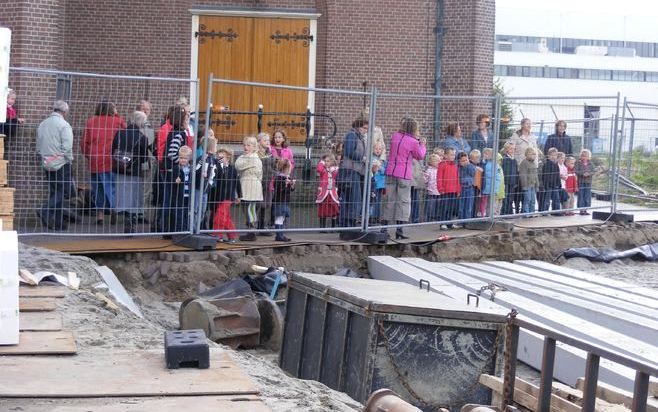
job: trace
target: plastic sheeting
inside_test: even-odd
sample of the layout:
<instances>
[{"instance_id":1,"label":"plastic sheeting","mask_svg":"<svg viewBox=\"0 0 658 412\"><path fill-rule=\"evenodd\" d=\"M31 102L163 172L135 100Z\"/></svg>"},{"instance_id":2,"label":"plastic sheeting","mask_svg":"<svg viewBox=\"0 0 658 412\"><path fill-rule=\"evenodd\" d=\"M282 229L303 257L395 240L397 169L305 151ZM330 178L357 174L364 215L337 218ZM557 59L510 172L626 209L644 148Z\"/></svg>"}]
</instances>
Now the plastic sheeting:
<instances>
[{"instance_id":1,"label":"plastic sheeting","mask_svg":"<svg viewBox=\"0 0 658 412\"><path fill-rule=\"evenodd\" d=\"M614 260L629 258L637 260L654 261L658 261L658 243L654 243L630 249L623 251L619 251L615 249L608 248L600 249L589 247L567 249L563 254L567 258L573 258L578 257L585 258L591 261L608 263Z\"/></svg>"}]
</instances>

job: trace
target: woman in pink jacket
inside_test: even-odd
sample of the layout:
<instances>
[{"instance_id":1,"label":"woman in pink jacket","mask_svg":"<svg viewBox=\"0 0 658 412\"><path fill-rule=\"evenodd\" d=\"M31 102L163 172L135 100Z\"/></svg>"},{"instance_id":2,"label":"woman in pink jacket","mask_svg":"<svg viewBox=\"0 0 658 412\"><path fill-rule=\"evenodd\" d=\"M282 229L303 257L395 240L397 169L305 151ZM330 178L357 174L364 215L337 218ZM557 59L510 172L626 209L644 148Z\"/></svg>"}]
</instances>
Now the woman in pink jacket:
<instances>
[{"instance_id":1,"label":"woman in pink jacket","mask_svg":"<svg viewBox=\"0 0 658 412\"><path fill-rule=\"evenodd\" d=\"M409 221L411 202L411 187L413 176L413 159L420 160L424 159L426 152L426 139L418 137L418 122L412 118L406 117L402 119L399 131L392 135L388 161L385 173L387 177L386 190L382 225L390 222L401 224ZM406 239L401 228L396 228L396 239Z\"/></svg>"}]
</instances>

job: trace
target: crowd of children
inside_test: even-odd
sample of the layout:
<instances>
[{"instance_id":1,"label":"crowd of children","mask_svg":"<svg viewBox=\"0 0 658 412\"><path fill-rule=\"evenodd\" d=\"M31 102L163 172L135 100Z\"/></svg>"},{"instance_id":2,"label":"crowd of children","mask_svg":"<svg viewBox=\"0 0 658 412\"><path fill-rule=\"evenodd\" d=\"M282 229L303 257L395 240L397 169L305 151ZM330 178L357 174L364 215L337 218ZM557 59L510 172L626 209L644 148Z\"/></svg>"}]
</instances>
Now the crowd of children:
<instances>
[{"instance_id":1,"label":"crowd of children","mask_svg":"<svg viewBox=\"0 0 658 412\"><path fill-rule=\"evenodd\" d=\"M410 169L411 200L409 222L466 220L495 214L506 215L523 213L529 215L539 211L573 215L575 210L586 216L591 205L591 187L595 171L589 150L582 149L577 159L553 146L540 151L529 119L523 119L519 128L496 154L488 128L488 116L482 115L477 119L478 127L470 141L464 138L459 124L451 122L439 147L427 152L424 160L413 159ZM169 109L166 122L160 129L154 150L160 165L159 185L163 185L157 200L152 201L159 213L155 220L163 232L188 231L190 207L194 198L193 225L210 230L223 241L234 243L238 237L231 215L231 205L241 205L248 229L275 229L275 241L289 241L282 231L290 214L290 204L296 181L293 177L295 162L285 130L276 130L272 136L266 133L244 138L242 154L236 160L229 147L219 147L212 130L200 134L195 154L192 150L193 135L189 126L189 108L183 103ZM315 202L321 228L338 226L340 212L339 167L342 154L339 144L337 150L323 154L317 165L318 190ZM386 200L387 166L386 141L380 127L372 129L372 152L370 156L370 206L367 217L372 226L387 222L381 217ZM562 148L571 148L564 121L557 121L555 134L546 141ZM14 128L24 120L17 115L14 105L17 94L9 90L6 128ZM243 242L257 239L253 230L239 237ZM457 227L446 223L442 228ZM6 134L12 134L13 130L4 130Z\"/></svg>"}]
</instances>

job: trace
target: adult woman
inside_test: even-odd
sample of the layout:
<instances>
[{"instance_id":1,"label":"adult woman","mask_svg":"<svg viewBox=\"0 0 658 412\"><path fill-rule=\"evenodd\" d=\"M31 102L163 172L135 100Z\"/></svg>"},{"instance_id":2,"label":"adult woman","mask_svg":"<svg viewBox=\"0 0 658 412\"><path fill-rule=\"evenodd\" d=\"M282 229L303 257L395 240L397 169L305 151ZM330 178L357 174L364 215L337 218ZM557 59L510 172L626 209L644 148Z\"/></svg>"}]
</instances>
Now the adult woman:
<instances>
[{"instance_id":1,"label":"adult woman","mask_svg":"<svg viewBox=\"0 0 658 412\"><path fill-rule=\"evenodd\" d=\"M426 153L426 139L418 137L418 122L414 118L404 117L401 122L400 129L392 135L389 157L385 173L387 178L383 218L384 225L390 221L399 224L408 222L411 209L411 188L413 176L413 160L422 160ZM396 239L406 238L401 227L396 229Z\"/></svg>"},{"instance_id":2,"label":"adult woman","mask_svg":"<svg viewBox=\"0 0 658 412\"><path fill-rule=\"evenodd\" d=\"M464 153L469 154L471 150L471 147L467 140L462 137L462 131L459 123L455 122L449 122L447 126L445 139L444 144L444 149L451 148L455 150L455 154Z\"/></svg>"},{"instance_id":3,"label":"adult woman","mask_svg":"<svg viewBox=\"0 0 658 412\"><path fill-rule=\"evenodd\" d=\"M515 145L514 158L519 165L525 158L526 150L530 147L534 148L539 153L536 136L532 132L532 121L527 118L521 119L521 125L520 129L513 133L509 141ZM537 157L534 164L538 165L539 161Z\"/></svg>"},{"instance_id":4,"label":"adult woman","mask_svg":"<svg viewBox=\"0 0 658 412\"><path fill-rule=\"evenodd\" d=\"M362 185L364 177L366 164L365 159L366 154L365 139L368 129L368 120L362 117L353 121L351 130L344 136L342 156L339 166L339 170L337 178L337 186L340 204L339 222L339 226L346 227L351 227L356 226L357 218L361 215L361 211L363 191Z\"/></svg>"},{"instance_id":5,"label":"adult woman","mask_svg":"<svg viewBox=\"0 0 658 412\"><path fill-rule=\"evenodd\" d=\"M530 119L526 118L521 120L521 128L512 134L509 141L514 144L515 147L513 156L517 163L518 167L525 158L525 153L528 148L534 148L536 153L540 152L537 143L537 138L532 132L532 123ZM514 209L515 213L519 213L522 207L523 198L523 194L520 190L513 194L513 198L515 206ZM541 205L543 191L539 190L537 194ZM539 167L539 155L534 160L535 165Z\"/></svg>"},{"instance_id":6,"label":"adult woman","mask_svg":"<svg viewBox=\"0 0 658 412\"><path fill-rule=\"evenodd\" d=\"M113 165L112 156L112 144L117 131L126 128L126 122L118 115L115 104L105 101L97 105L94 116L87 120L81 143L81 150L88 162L91 184L97 215L97 223L102 224L104 220L104 215L106 211L111 213L112 221L115 217L114 211L115 205L115 176L112 170Z\"/></svg>"},{"instance_id":7,"label":"adult woman","mask_svg":"<svg viewBox=\"0 0 658 412\"><path fill-rule=\"evenodd\" d=\"M556 148L560 152L565 153L565 155L569 156L573 155L573 152L571 139L566 133L567 123L563 120L558 120L555 124L555 134L549 135L545 143L543 152L547 156L549 148Z\"/></svg>"},{"instance_id":8,"label":"adult woman","mask_svg":"<svg viewBox=\"0 0 658 412\"><path fill-rule=\"evenodd\" d=\"M476 121L477 129L473 131L471 136L470 145L472 150L478 150L482 152L484 148L493 148L493 137L490 133L489 129L490 123L490 117L485 114L481 114L477 116Z\"/></svg>"},{"instance_id":9,"label":"adult woman","mask_svg":"<svg viewBox=\"0 0 658 412\"><path fill-rule=\"evenodd\" d=\"M124 233L135 233L138 215L143 214L144 204L144 192L143 178L144 172L141 166L148 158L148 139L142 131L146 123L146 113L136 110L129 118L127 128L117 132L112 143L113 169L116 174L116 211L124 214Z\"/></svg>"}]
</instances>

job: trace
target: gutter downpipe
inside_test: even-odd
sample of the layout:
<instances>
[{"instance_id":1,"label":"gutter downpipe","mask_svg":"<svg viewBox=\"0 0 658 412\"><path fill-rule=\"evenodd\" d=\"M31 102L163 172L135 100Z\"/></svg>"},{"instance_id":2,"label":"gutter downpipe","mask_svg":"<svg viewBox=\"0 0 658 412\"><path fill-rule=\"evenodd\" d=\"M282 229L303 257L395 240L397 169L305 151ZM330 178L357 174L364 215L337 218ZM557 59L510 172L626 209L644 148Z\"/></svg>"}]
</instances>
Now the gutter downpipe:
<instances>
[{"instance_id":1,"label":"gutter downpipe","mask_svg":"<svg viewBox=\"0 0 658 412\"><path fill-rule=\"evenodd\" d=\"M434 29L436 40L435 67L434 84L435 95L433 111L433 144L436 145L439 140L441 132L441 103L440 99L441 93L442 67L443 35L444 37L444 0L437 0L436 19L436 25Z\"/></svg>"}]
</instances>

